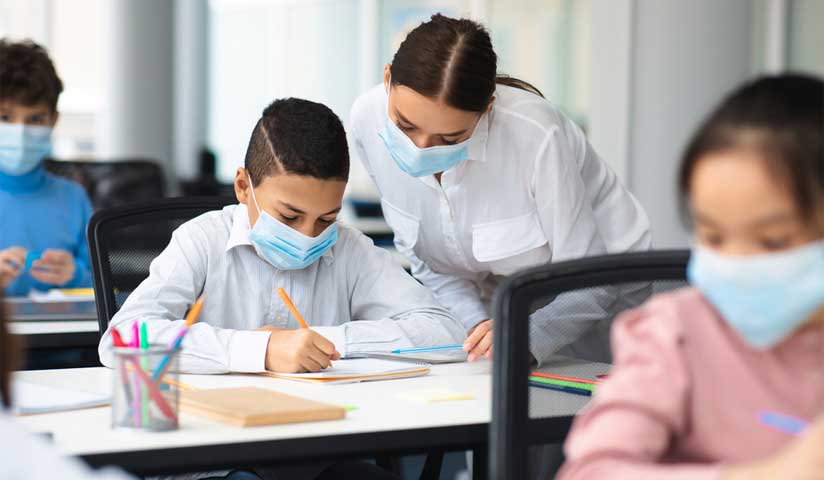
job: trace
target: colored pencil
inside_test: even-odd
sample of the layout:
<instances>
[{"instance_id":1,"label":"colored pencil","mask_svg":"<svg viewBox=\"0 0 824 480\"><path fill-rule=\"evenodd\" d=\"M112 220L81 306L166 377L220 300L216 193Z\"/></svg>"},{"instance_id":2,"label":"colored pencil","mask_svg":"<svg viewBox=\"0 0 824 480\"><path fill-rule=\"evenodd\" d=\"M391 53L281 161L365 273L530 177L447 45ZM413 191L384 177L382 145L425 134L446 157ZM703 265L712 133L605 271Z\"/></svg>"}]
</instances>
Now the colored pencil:
<instances>
[{"instance_id":1,"label":"colored pencil","mask_svg":"<svg viewBox=\"0 0 824 480\"><path fill-rule=\"evenodd\" d=\"M460 345L444 345L446 346L423 347L404 349L397 349L390 352L396 354L414 353L423 352L439 351L456 350L462 350L464 346Z\"/></svg>"},{"instance_id":2,"label":"colored pencil","mask_svg":"<svg viewBox=\"0 0 824 480\"><path fill-rule=\"evenodd\" d=\"M282 287L277 288L277 292L283 302L291 312L302 329L308 329L309 327L287 293Z\"/></svg>"}]
</instances>

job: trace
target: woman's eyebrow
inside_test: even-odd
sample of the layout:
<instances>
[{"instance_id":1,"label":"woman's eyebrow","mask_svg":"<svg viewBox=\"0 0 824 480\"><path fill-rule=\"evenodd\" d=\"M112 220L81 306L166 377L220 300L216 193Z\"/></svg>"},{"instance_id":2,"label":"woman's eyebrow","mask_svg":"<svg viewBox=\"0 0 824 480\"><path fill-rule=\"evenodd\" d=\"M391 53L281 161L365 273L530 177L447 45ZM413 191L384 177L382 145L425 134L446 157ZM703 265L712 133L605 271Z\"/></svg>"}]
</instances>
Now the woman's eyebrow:
<instances>
[{"instance_id":1,"label":"woman's eyebrow","mask_svg":"<svg viewBox=\"0 0 824 480\"><path fill-rule=\"evenodd\" d=\"M419 128L415 124L411 122L405 117L396 108L395 111L396 114L401 121L406 124L413 128ZM466 133L468 129L464 129L459 131L448 133L443 133L435 134L440 136L449 137L458 136L462 135Z\"/></svg>"}]
</instances>

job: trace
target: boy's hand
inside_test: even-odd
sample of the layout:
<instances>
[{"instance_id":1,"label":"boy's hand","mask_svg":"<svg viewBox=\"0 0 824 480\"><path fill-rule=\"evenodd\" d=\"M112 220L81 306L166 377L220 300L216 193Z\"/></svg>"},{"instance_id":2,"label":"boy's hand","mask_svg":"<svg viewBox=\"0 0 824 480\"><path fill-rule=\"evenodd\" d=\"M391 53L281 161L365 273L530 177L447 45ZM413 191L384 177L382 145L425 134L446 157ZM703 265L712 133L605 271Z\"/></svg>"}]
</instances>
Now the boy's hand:
<instances>
[{"instance_id":1,"label":"boy's hand","mask_svg":"<svg viewBox=\"0 0 824 480\"><path fill-rule=\"evenodd\" d=\"M469 353L468 357L468 361L472 362L481 357L487 358L491 358L493 342L492 319L481 322L472 329L469 333L469 337L464 341L463 350Z\"/></svg>"},{"instance_id":2,"label":"boy's hand","mask_svg":"<svg viewBox=\"0 0 824 480\"><path fill-rule=\"evenodd\" d=\"M812 422L805 431L780 451L762 460L730 466L722 472L721 480L764 480L782 478L798 480L824 480L824 416Z\"/></svg>"},{"instance_id":3,"label":"boy's hand","mask_svg":"<svg viewBox=\"0 0 824 480\"><path fill-rule=\"evenodd\" d=\"M331 361L340 359L340 354L336 350L334 344L318 333L310 329L283 329L267 326L257 329L271 332L266 352L265 365L266 370L287 373L317 372L332 365Z\"/></svg>"},{"instance_id":4,"label":"boy's hand","mask_svg":"<svg viewBox=\"0 0 824 480\"><path fill-rule=\"evenodd\" d=\"M20 274L25 263L27 251L21 247L12 247L7 249L0 251L0 288L5 288Z\"/></svg>"},{"instance_id":5,"label":"boy's hand","mask_svg":"<svg viewBox=\"0 0 824 480\"><path fill-rule=\"evenodd\" d=\"M39 282L51 285L62 286L69 282L74 276L76 268L72 254L63 250L50 249L43 252L41 258L33 262L30 275Z\"/></svg>"}]
</instances>

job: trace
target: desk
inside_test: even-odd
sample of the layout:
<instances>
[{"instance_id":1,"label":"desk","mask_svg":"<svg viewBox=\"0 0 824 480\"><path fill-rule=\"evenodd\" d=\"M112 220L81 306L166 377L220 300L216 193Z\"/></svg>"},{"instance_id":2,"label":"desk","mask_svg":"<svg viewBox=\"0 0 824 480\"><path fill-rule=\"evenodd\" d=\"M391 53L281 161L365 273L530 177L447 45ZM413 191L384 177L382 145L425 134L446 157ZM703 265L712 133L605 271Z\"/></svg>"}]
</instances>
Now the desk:
<instances>
[{"instance_id":1,"label":"desk","mask_svg":"<svg viewBox=\"0 0 824 480\"><path fill-rule=\"evenodd\" d=\"M250 428L238 428L181 413L181 430L164 433L140 433L110 429L110 408L104 408L22 417L21 421L34 431L51 433L59 450L67 454L79 456L94 466L114 464L140 475L211 470L229 467L259 466L329 460L344 457L370 456L379 453L395 454L420 453L431 449L484 451L487 443L491 406L491 386L490 363L482 362L433 366L431 374L424 377L346 385L315 385L251 375L181 375L181 381L200 388L243 386L259 386L307 398L339 404L358 406L358 410L347 412L346 420ZM19 377L32 382L97 392L110 392L111 372L104 368L18 372ZM588 398L537 388L533 398L545 405L541 412L552 416L545 419L552 428L545 432L547 442L559 441L565 436L574 414L587 402ZM398 393L434 388L443 388L474 395L473 400L423 405L397 397ZM476 454L476 472L486 471L486 458Z\"/></svg>"},{"instance_id":2,"label":"desk","mask_svg":"<svg viewBox=\"0 0 824 480\"><path fill-rule=\"evenodd\" d=\"M96 360L96 353L99 337L95 301L69 302L34 302L27 298L8 298L5 302L10 314L9 326L11 333L22 336L27 356L26 361L30 368L57 368L63 366L83 366L100 365ZM50 358L48 354L56 354Z\"/></svg>"}]
</instances>

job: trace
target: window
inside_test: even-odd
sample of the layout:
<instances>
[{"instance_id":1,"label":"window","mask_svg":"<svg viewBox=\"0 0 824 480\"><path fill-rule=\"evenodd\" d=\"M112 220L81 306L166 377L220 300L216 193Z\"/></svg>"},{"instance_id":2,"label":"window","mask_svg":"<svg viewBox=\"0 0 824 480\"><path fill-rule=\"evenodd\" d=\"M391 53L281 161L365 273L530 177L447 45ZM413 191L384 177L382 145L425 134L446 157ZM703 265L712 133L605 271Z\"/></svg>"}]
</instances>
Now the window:
<instances>
[{"instance_id":1,"label":"window","mask_svg":"<svg viewBox=\"0 0 824 480\"><path fill-rule=\"evenodd\" d=\"M61 115L54 133L54 156L62 159L91 156L94 152L95 117L99 109L99 94L101 86L100 66L100 37L99 20L101 0L74 0L70 2L61 2L42 0L0 0L0 37L10 38L14 40L31 39L48 49L58 73L64 84L64 90L57 105Z\"/></svg>"}]
</instances>

